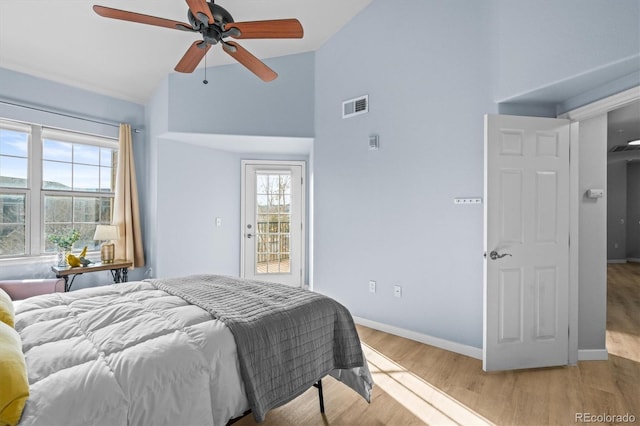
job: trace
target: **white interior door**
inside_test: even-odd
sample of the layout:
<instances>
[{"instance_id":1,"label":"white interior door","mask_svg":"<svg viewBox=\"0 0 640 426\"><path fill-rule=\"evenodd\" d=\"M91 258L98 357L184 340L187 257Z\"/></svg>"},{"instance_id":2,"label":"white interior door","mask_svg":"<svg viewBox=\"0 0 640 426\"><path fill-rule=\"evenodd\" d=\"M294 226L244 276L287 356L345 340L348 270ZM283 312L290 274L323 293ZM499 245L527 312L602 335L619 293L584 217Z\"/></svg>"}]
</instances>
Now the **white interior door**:
<instances>
[{"instance_id":1,"label":"white interior door","mask_svg":"<svg viewBox=\"0 0 640 426\"><path fill-rule=\"evenodd\" d=\"M243 218L242 222L243 252L242 276L249 279L276 282L298 287L302 286L304 274L304 208L305 204L304 193L304 162L255 162L243 161Z\"/></svg>"},{"instance_id":2,"label":"white interior door","mask_svg":"<svg viewBox=\"0 0 640 426\"><path fill-rule=\"evenodd\" d=\"M484 320L483 367L485 371L515 369L560 365L568 364L569 206L570 175L569 170L569 121L559 119L490 115L485 117L485 133L484 292Z\"/></svg>"}]
</instances>

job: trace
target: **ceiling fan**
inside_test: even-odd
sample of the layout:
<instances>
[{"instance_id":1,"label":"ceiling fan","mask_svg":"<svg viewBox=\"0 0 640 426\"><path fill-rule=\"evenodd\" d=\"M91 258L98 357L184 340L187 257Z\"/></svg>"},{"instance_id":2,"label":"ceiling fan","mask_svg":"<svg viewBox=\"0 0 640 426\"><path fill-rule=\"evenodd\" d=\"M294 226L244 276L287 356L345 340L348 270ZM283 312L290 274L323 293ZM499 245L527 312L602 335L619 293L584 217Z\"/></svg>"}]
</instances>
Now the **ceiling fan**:
<instances>
[{"instance_id":1,"label":"ceiling fan","mask_svg":"<svg viewBox=\"0 0 640 426\"><path fill-rule=\"evenodd\" d=\"M99 16L191 32L199 32L204 40L194 42L188 49L174 69L179 72L188 73L193 72L210 48L217 43L221 43L223 50L265 82L271 81L277 78L277 73L248 51L235 42L226 40L227 36L238 39L297 38L303 38L303 27L297 19L285 19L241 22L235 22L227 10L211 1L201 0L186 0L188 7L187 16L190 24L172 20L102 6L94 5L93 9Z\"/></svg>"}]
</instances>

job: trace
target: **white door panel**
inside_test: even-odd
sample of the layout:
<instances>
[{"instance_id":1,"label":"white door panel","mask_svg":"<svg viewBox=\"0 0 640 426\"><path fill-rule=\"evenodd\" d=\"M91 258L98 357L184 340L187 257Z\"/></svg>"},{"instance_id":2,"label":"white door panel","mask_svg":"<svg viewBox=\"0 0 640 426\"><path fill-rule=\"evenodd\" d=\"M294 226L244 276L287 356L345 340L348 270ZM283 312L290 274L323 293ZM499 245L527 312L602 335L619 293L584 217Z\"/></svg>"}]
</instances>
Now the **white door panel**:
<instances>
[{"instance_id":1,"label":"white door panel","mask_svg":"<svg viewBox=\"0 0 640 426\"><path fill-rule=\"evenodd\" d=\"M489 115L485 122L485 253L483 368L487 371L537 367L568 364L569 210L569 122L565 120L541 118Z\"/></svg>"}]
</instances>

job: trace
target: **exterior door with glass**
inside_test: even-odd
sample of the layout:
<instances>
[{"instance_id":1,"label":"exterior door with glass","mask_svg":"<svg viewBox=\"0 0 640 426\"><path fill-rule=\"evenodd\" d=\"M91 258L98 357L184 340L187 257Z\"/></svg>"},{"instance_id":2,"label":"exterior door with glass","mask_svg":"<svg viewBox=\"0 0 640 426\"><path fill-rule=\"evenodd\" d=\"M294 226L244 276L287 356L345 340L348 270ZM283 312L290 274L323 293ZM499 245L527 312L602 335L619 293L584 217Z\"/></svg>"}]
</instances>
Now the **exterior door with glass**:
<instances>
[{"instance_id":1,"label":"exterior door with glass","mask_svg":"<svg viewBox=\"0 0 640 426\"><path fill-rule=\"evenodd\" d=\"M304 280L304 217L305 195L304 186L305 166L304 162L247 161L242 162L243 174L242 223L242 263L241 270L243 278L282 283L300 288Z\"/></svg>"}]
</instances>

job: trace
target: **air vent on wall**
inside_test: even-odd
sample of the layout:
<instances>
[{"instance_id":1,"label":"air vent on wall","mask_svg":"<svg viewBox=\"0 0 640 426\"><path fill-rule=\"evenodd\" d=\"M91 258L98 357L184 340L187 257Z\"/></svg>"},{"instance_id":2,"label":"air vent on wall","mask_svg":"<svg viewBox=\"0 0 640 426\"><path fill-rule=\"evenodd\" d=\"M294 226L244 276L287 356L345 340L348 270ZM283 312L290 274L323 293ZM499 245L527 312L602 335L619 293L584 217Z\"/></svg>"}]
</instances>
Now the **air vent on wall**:
<instances>
[{"instance_id":1,"label":"air vent on wall","mask_svg":"<svg viewBox=\"0 0 640 426\"><path fill-rule=\"evenodd\" d=\"M349 118L358 115L363 114L368 112L369 108L368 99L368 94L363 96L345 101L342 104L342 118Z\"/></svg>"}]
</instances>

